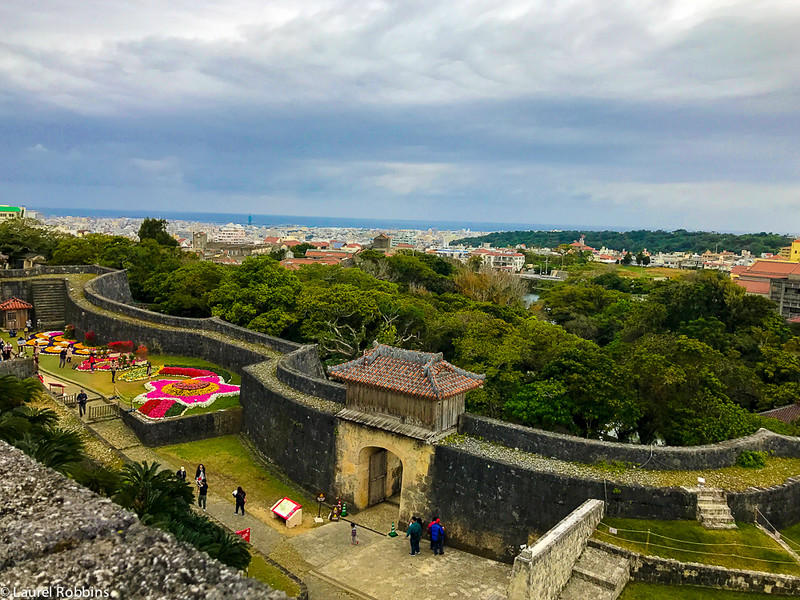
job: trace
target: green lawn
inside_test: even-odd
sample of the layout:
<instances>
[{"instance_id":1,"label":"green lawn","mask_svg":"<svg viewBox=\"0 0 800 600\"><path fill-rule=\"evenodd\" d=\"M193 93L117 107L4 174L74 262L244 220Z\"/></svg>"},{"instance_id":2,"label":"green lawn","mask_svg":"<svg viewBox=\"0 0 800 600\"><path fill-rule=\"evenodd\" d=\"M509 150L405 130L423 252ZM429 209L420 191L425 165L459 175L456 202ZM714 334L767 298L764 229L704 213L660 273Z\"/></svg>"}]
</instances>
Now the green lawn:
<instances>
[{"instance_id":1,"label":"green lawn","mask_svg":"<svg viewBox=\"0 0 800 600\"><path fill-rule=\"evenodd\" d=\"M189 407L183 414L183 416L195 415L222 410L228 408L239 406L239 395L233 396L223 396L214 401L211 405L205 406Z\"/></svg>"},{"instance_id":2,"label":"green lawn","mask_svg":"<svg viewBox=\"0 0 800 600\"><path fill-rule=\"evenodd\" d=\"M279 474L265 469L238 437L233 435L213 438L194 442L162 447L153 449L157 454L175 465L184 465L193 477L197 465L201 463L205 465L210 487L233 504L231 491L240 486L247 492L247 508L259 518L272 519L269 509L280 498L287 496L307 507L316 507L316 501L306 497L300 489L295 487Z\"/></svg>"},{"instance_id":3,"label":"green lawn","mask_svg":"<svg viewBox=\"0 0 800 600\"><path fill-rule=\"evenodd\" d=\"M798 553L800 553L800 522L790 527L781 530L781 534L783 535L783 540L788 544Z\"/></svg>"},{"instance_id":4,"label":"green lawn","mask_svg":"<svg viewBox=\"0 0 800 600\"><path fill-rule=\"evenodd\" d=\"M695 521L661 521L606 518L593 536L597 539L641 553L674 559L684 562L694 562L717 565L732 569L742 569L800 575L800 567L780 545L753 525L737 522L738 530L707 530ZM609 534L608 526L619 529L616 535ZM650 532L649 544L647 544L648 528Z\"/></svg>"},{"instance_id":5,"label":"green lawn","mask_svg":"<svg viewBox=\"0 0 800 600\"><path fill-rule=\"evenodd\" d=\"M738 592L688 586L674 586L640 583L636 582L627 584L618 600L764 600L777 598L775 596L766 594Z\"/></svg>"},{"instance_id":6,"label":"green lawn","mask_svg":"<svg viewBox=\"0 0 800 600\"><path fill-rule=\"evenodd\" d=\"M291 597L297 597L300 593L300 587L290 578L279 569L267 562L259 554L253 554L252 559L247 571L247 576L261 581L276 589L284 591Z\"/></svg>"}]
</instances>

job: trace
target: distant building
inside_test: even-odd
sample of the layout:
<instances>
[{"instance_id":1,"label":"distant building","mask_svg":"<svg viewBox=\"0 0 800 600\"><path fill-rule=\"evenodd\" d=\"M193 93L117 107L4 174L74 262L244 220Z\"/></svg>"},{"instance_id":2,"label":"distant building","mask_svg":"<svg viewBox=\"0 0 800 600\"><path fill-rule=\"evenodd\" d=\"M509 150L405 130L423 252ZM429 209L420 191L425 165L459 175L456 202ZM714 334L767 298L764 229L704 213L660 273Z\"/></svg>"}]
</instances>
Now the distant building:
<instances>
[{"instance_id":1,"label":"distant building","mask_svg":"<svg viewBox=\"0 0 800 600\"><path fill-rule=\"evenodd\" d=\"M489 266L494 269L518 272L522 270L525 262L525 258L524 254L509 250L498 250L494 249L480 248L470 253L471 256L476 256L480 257L484 264Z\"/></svg>"},{"instance_id":2,"label":"distant building","mask_svg":"<svg viewBox=\"0 0 800 600\"><path fill-rule=\"evenodd\" d=\"M206 249L208 242L208 235L204 232L194 232L192 235L192 248L196 251L202 252Z\"/></svg>"},{"instance_id":3,"label":"distant building","mask_svg":"<svg viewBox=\"0 0 800 600\"><path fill-rule=\"evenodd\" d=\"M242 225L230 223L229 224L220 229L215 236L215 241L226 244L244 244L246 240L246 231Z\"/></svg>"},{"instance_id":4,"label":"distant building","mask_svg":"<svg viewBox=\"0 0 800 600\"><path fill-rule=\"evenodd\" d=\"M26 214L26 210L25 207L21 207L5 205L0 205L0 222L8 219L17 218L25 218Z\"/></svg>"},{"instance_id":5,"label":"distant building","mask_svg":"<svg viewBox=\"0 0 800 600\"><path fill-rule=\"evenodd\" d=\"M381 252L388 252L391 248L391 238L385 234L381 233L373 239L372 245L374 250Z\"/></svg>"},{"instance_id":6,"label":"distant building","mask_svg":"<svg viewBox=\"0 0 800 600\"><path fill-rule=\"evenodd\" d=\"M747 293L761 295L773 300L778 306L779 313L787 319L794 319L800 317L800 263L780 260L758 260L750 266L734 266L731 271L731 277L734 282L745 289Z\"/></svg>"}]
</instances>

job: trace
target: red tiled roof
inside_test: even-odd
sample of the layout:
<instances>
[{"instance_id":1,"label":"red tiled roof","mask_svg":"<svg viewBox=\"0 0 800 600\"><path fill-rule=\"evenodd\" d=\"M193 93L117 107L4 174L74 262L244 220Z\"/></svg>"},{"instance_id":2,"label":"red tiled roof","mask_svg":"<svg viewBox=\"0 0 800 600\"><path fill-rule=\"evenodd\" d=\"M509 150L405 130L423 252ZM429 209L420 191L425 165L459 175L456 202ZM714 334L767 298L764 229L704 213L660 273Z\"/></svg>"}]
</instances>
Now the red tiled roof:
<instances>
[{"instance_id":1,"label":"red tiled roof","mask_svg":"<svg viewBox=\"0 0 800 600\"><path fill-rule=\"evenodd\" d=\"M410 395L436 399L448 398L479 387L483 384L485 376L463 370L443 360L442 353L436 354L402 349L375 343L374 347L366 351L363 356L349 362L328 368L331 378L395 391Z\"/></svg>"},{"instance_id":2,"label":"red tiled roof","mask_svg":"<svg viewBox=\"0 0 800 600\"><path fill-rule=\"evenodd\" d=\"M279 242L280 238L276 237L268 236L270 237L265 237L263 241L267 244L274 244Z\"/></svg>"},{"instance_id":3,"label":"red tiled roof","mask_svg":"<svg viewBox=\"0 0 800 600\"><path fill-rule=\"evenodd\" d=\"M764 277L781 277L793 274L800 274L800 263L795 263L783 261L767 260L758 260L748 267L745 273Z\"/></svg>"},{"instance_id":4,"label":"red tiled roof","mask_svg":"<svg viewBox=\"0 0 800 600\"><path fill-rule=\"evenodd\" d=\"M0 304L0 310L14 310L31 309L34 307L32 305L15 297L13 297L8 300Z\"/></svg>"},{"instance_id":5,"label":"red tiled roof","mask_svg":"<svg viewBox=\"0 0 800 600\"><path fill-rule=\"evenodd\" d=\"M800 419L800 403L795 403L793 404L776 408L760 413L758 413L762 416L776 419L786 423L791 423L796 420Z\"/></svg>"},{"instance_id":6,"label":"red tiled roof","mask_svg":"<svg viewBox=\"0 0 800 600\"><path fill-rule=\"evenodd\" d=\"M285 240L281 242L281 244L291 248L292 247L299 245L304 242L301 242L297 240Z\"/></svg>"},{"instance_id":7,"label":"red tiled roof","mask_svg":"<svg viewBox=\"0 0 800 600\"><path fill-rule=\"evenodd\" d=\"M279 262L285 268L291 270L297 270L305 265L316 264L337 265L341 262L338 259L321 257L322 258L295 258L285 259Z\"/></svg>"},{"instance_id":8,"label":"red tiled roof","mask_svg":"<svg viewBox=\"0 0 800 600\"><path fill-rule=\"evenodd\" d=\"M769 281L756 281L739 278L735 280L735 283L744 288L748 293L757 294L768 295L770 290L770 285Z\"/></svg>"}]
</instances>

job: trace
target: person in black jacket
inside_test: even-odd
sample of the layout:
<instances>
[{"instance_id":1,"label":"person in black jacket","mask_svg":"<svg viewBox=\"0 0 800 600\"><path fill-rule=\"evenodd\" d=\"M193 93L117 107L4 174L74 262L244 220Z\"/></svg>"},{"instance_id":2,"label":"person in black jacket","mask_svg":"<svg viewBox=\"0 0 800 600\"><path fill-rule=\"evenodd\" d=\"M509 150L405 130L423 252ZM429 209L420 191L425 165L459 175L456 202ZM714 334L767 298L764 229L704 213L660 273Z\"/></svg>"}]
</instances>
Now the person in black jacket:
<instances>
[{"instance_id":1,"label":"person in black jacket","mask_svg":"<svg viewBox=\"0 0 800 600\"><path fill-rule=\"evenodd\" d=\"M198 501L198 505L206 512L206 507L208 488L208 481L204 478L199 486Z\"/></svg>"},{"instance_id":2,"label":"person in black jacket","mask_svg":"<svg viewBox=\"0 0 800 600\"><path fill-rule=\"evenodd\" d=\"M238 512L241 508L241 515L244 516L245 498L246 494L240 485L234 495L235 497L235 514L238 514Z\"/></svg>"},{"instance_id":3,"label":"person in black jacket","mask_svg":"<svg viewBox=\"0 0 800 600\"><path fill-rule=\"evenodd\" d=\"M186 480L187 474L185 468L186 467L181 466L179 470L177 471L176 475L177 479L183 482L187 481Z\"/></svg>"}]
</instances>

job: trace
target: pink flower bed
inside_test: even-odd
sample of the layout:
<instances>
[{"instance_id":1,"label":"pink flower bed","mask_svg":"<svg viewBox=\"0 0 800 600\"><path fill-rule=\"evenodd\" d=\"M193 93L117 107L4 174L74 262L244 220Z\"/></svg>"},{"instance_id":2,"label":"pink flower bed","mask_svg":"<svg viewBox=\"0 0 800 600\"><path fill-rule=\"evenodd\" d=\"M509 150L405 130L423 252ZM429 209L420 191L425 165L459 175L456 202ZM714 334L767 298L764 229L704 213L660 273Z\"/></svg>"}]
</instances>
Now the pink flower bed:
<instances>
[{"instance_id":1,"label":"pink flower bed","mask_svg":"<svg viewBox=\"0 0 800 600\"><path fill-rule=\"evenodd\" d=\"M145 387L150 391L138 396L134 401L145 402L144 407L152 400L168 399L173 400L185 406L202 405L209 405L218 397L238 395L240 391L240 386L227 384L219 375L212 373L208 375L196 376L190 380L178 379L161 379L145 383ZM181 368L182 371L203 371L199 370ZM164 368L159 374L164 374L169 368Z\"/></svg>"}]
</instances>

